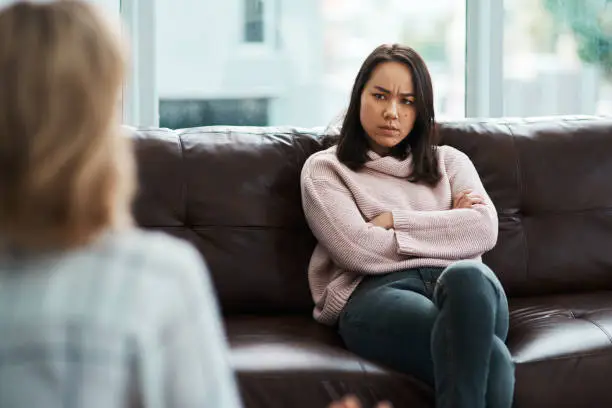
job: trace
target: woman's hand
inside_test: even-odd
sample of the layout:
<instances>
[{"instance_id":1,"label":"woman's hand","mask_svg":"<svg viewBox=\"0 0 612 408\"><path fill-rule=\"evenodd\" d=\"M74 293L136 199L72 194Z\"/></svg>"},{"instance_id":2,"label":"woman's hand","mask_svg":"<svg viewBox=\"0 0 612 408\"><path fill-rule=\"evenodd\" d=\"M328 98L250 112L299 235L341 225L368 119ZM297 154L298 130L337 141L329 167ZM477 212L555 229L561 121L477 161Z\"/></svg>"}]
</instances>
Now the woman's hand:
<instances>
[{"instance_id":1,"label":"woman's hand","mask_svg":"<svg viewBox=\"0 0 612 408\"><path fill-rule=\"evenodd\" d=\"M472 192L472 190L465 190L456 196L453 202L453 209L464 208L472 208L473 205L478 204L484 204L485 202L484 197L478 194Z\"/></svg>"},{"instance_id":2,"label":"woman's hand","mask_svg":"<svg viewBox=\"0 0 612 408\"><path fill-rule=\"evenodd\" d=\"M389 229L393 228L394 224L394 221L393 216L391 212L384 212L377 216L371 220L370 219L370 223L376 226L381 227L388 230Z\"/></svg>"},{"instance_id":3,"label":"woman's hand","mask_svg":"<svg viewBox=\"0 0 612 408\"><path fill-rule=\"evenodd\" d=\"M340 401L336 401L331 404L328 408L362 408L361 404L358 399L353 396L346 396ZM379 402L375 408L392 408L391 404L387 402Z\"/></svg>"}]
</instances>

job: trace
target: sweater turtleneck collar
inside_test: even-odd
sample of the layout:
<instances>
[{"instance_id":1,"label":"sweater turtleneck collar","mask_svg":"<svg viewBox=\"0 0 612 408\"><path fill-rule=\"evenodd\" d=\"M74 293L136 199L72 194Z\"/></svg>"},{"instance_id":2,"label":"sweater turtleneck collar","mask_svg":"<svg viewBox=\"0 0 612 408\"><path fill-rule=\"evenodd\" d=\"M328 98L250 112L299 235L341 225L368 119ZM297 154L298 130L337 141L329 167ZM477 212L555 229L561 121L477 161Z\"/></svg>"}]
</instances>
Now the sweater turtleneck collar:
<instances>
[{"instance_id":1,"label":"sweater turtleneck collar","mask_svg":"<svg viewBox=\"0 0 612 408\"><path fill-rule=\"evenodd\" d=\"M400 160L392 156L382 156L371 150L366 153L369 159L363 166L374 171L396 177L405 178L409 177L412 171L412 156L410 153L407 158L403 160Z\"/></svg>"}]
</instances>

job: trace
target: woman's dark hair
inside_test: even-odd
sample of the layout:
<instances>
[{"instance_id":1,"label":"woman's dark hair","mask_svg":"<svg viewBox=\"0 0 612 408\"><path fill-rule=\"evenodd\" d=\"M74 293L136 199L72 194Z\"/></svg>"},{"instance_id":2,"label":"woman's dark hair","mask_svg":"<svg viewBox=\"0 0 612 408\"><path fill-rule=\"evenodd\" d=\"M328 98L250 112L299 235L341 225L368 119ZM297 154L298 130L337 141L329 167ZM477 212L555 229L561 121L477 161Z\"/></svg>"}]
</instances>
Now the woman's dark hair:
<instances>
[{"instance_id":1,"label":"woman's dark hair","mask_svg":"<svg viewBox=\"0 0 612 408\"><path fill-rule=\"evenodd\" d=\"M409 68L412 74L416 108L417 113L415 122L412 130L400 143L391 149L390 155L401 160L406 159L411 152L413 156L413 170L408 180L412 182L422 182L434 187L441 178L438 165L437 144L437 135L433 102L433 93L431 77L425 63L418 53L409 47L394 44L378 46L366 59L359 70L354 83L348 108L341 127L337 149L337 156L340 162L354 170L361 168L368 159L367 152L369 150L368 137L362 126L360 118L361 96L364 88L375 68L380 64L386 62L400 62Z\"/></svg>"}]
</instances>

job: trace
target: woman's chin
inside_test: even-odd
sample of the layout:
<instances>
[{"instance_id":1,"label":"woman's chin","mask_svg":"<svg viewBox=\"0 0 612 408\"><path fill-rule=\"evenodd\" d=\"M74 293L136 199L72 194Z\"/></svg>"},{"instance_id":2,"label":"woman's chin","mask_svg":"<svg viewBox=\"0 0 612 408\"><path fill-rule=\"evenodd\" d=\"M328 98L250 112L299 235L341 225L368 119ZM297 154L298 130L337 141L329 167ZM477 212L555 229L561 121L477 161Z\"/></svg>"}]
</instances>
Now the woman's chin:
<instances>
[{"instance_id":1,"label":"woman's chin","mask_svg":"<svg viewBox=\"0 0 612 408\"><path fill-rule=\"evenodd\" d=\"M375 143L381 147L388 149L391 149L395 147L402 142L403 139L401 138L382 137L375 140Z\"/></svg>"},{"instance_id":2,"label":"woman's chin","mask_svg":"<svg viewBox=\"0 0 612 408\"><path fill-rule=\"evenodd\" d=\"M378 153L383 152L387 152L395 147L402 142L404 138L403 138L398 135L393 136L384 134L375 134L374 137L369 136L369 143L372 150Z\"/></svg>"}]
</instances>

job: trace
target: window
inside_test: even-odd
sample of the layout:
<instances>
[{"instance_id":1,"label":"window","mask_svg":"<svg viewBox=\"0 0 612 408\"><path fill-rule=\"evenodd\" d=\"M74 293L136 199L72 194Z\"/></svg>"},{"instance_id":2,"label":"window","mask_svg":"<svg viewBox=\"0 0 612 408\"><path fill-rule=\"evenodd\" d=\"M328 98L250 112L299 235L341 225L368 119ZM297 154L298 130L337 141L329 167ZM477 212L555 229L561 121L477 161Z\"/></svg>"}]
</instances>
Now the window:
<instances>
[{"instance_id":1,"label":"window","mask_svg":"<svg viewBox=\"0 0 612 408\"><path fill-rule=\"evenodd\" d=\"M244 0L244 41L248 43L260 43L264 42L264 0Z\"/></svg>"},{"instance_id":2,"label":"window","mask_svg":"<svg viewBox=\"0 0 612 408\"><path fill-rule=\"evenodd\" d=\"M161 99L160 104L160 126L175 129L200 126L204 123L208 125L224 125L228 124L244 126L266 126L268 119L268 99L262 99L190 100L169 100Z\"/></svg>"},{"instance_id":3,"label":"window","mask_svg":"<svg viewBox=\"0 0 612 408\"><path fill-rule=\"evenodd\" d=\"M159 107L160 123L174 127L199 126L215 124L254 124L308 126L325 126L335 122L347 107L352 83L361 64L369 52L382 43L400 42L412 46L424 56L433 77L437 112L440 117L463 117L465 92L465 0L437 0L421 3L403 0L184 0L179 4L171 0L156 0L155 21L155 84L160 102ZM179 107L189 110L189 114L177 114ZM230 112L228 105L237 104Z\"/></svg>"},{"instance_id":4,"label":"window","mask_svg":"<svg viewBox=\"0 0 612 408\"><path fill-rule=\"evenodd\" d=\"M208 125L222 120L237 123L264 123L268 125L325 126L338 121L347 106L351 86L361 63L370 51L379 44L398 42L412 46L423 56L432 74L437 118L519 116L535 116L559 114L612 114L612 0L433 0L419 3L407 0L183 0L178 6L170 0L122 0L122 12L129 9L137 24L131 23L136 60L132 84L133 118L139 125L157 125L157 109L172 109L169 101L199 101L203 106L234 101L238 107L231 115L202 115L184 122ZM168 118L169 112L161 112L161 117Z\"/></svg>"},{"instance_id":5,"label":"window","mask_svg":"<svg viewBox=\"0 0 612 408\"><path fill-rule=\"evenodd\" d=\"M582 0L504 0L505 20L503 91L504 116L534 116L558 114L612 114L612 90L610 82L612 71L612 3L606 1Z\"/></svg>"}]
</instances>

